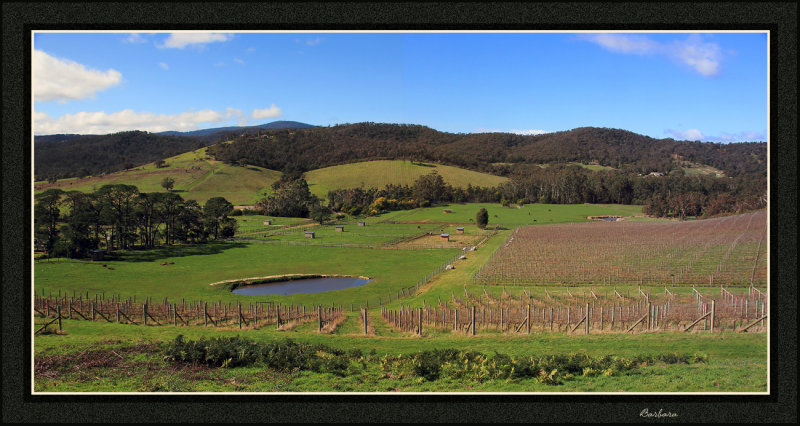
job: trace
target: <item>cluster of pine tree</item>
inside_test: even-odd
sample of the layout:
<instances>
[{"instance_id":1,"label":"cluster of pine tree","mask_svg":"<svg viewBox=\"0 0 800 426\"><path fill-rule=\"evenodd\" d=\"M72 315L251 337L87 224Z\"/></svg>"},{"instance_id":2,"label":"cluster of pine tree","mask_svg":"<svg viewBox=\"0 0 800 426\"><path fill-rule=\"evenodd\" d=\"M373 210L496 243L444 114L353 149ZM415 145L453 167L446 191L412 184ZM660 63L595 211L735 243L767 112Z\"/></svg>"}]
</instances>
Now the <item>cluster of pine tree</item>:
<instances>
[{"instance_id":1,"label":"cluster of pine tree","mask_svg":"<svg viewBox=\"0 0 800 426\"><path fill-rule=\"evenodd\" d=\"M137 246L148 248L179 243L194 243L233 236L237 227L237 221L231 217L233 205L222 197L211 198L202 206L194 200L184 200L179 194L171 192L143 193L134 185L115 184L103 186L93 193L50 189L36 195L34 209L35 244L53 257L86 257L91 250L100 248L113 249L126 249Z\"/></svg>"}]
</instances>

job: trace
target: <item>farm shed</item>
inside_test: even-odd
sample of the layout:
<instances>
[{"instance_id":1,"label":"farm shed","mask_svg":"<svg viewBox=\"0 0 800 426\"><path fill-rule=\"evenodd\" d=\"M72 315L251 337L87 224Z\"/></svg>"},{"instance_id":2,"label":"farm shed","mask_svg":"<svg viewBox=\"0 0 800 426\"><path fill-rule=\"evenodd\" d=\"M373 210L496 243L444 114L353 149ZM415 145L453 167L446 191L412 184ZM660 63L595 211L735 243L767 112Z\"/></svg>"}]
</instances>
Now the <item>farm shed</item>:
<instances>
[{"instance_id":1,"label":"farm shed","mask_svg":"<svg viewBox=\"0 0 800 426\"><path fill-rule=\"evenodd\" d=\"M443 209L443 213L452 213L452 210L450 209Z\"/></svg>"},{"instance_id":2,"label":"farm shed","mask_svg":"<svg viewBox=\"0 0 800 426\"><path fill-rule=\"evenodd\" d=\"M335 228L336 232L343 232L344 228L343 226L336 226Z\"/></svg>"},{"instance_id":3,"label":"farm shed","mask_svg":"<svg viewBox=\"0 0 800 426\"><path fill-rule=\"evenodd\" d=\"M305 233L305 238L309 238L314 239L315 237L315 232L308 231L306 232Z\"/></svg>"},{"instance_id":4,"label":"farm shed","mask_svg":"<svg viewBox=\"0 0 800 426\"><path fill-rule=\"evenodd\" d=\"M271 225L271 220L264 220L263 223L265 225Z\"/></svg>"},{"instance_id":5,"label":"farm shed","mask_svg":"<svg viewBox=\"0 0 800 426\"><path fill-rule=\"evenodd\" d=\"M91 255L92 261L99 261L104 260L105 255L107 251L106 249L97 249L91 251Z\"/></svg>"},{"instance_id":6,"label":"farm shed","mask_svg":"<svg viewBox=\"0 0 800 426\"><path fill-rule=\"evenodd\" d=\"M457 233L462 234L464 233L464 228L462 227L457 227L456 229Z\"/></svg>"},{"instance_id":7,"label":"farm shed","mask_svg":"<svg viewBox=\"0 0 800 426\"><path fill-rule=\"evenodd\" d=\"M449 241L449 234L441 234L440 236L440 240L443 241Z\"/></svg>"},{"instance_id":8,"label":"farm shed","mask_svg":"<svg viewBox=\"0 0 800 426\"><path fill-rule=\"evenodd\" d=\"M365 225L367 224L363 221L359 221L358 224L358 226L363 227L367 226Z\"/></svg>"}]
</instances>

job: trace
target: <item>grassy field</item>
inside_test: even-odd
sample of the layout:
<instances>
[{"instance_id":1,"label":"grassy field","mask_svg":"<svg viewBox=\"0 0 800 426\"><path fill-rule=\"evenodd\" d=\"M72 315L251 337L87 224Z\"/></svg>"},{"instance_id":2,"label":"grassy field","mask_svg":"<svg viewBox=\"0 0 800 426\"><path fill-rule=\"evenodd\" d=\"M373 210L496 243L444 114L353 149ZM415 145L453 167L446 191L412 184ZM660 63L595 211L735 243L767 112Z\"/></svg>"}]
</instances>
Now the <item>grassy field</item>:
<instances>
[{"instance_id":1,"label":"grassy field","mask_svg":"<svg viewBox=\"0 0 800 426\"><path fill-rule=\"evenodd\" d=\"M330 190L362 187L383 189L387 184L406 185L411 186L421 176L436 171L444 180L448 184L458 187L465 187L467 181L474 186L492 187L507 181L507 178L492 175L444 165L394 160L377 160L323 168L307 172L305 177L309 184L309 189L313 194L325 199Z\"/></svg>"},{"instance_id":2,"label":"grassy field","mask_svg":"<svg viewBox=\"0 0 800 426\"><path fill-rule=\"evenodd\" d=\"M641 216L639 206L537 205L507 208L494 204L468 204L395 212L364 219L368 226L358 228L353 217L344 219L345 232L336 233L333 225L318 226L305 219L238 216L242 238L275 231L274 242L235 241L122 252L117 258L100 262L78 261L37 261L34 265L34 292L38 295L103 295L170 301L272 302L281 304L343 306L344 320L331 333L319 333L313 321L278 331L273 324L254 328L186 326L143 326L64 319L62 333L37 334L33 343L35 390L39 392L93 391L106 392L246 391L251 392L688 392L762 392L766 391L767 341L766 333L679 333L673 332L572 334L534 330L531 335L480 330L476 336L448 329L426 328L423 337L396 329L381 319L376 299L387 309L428 306L465 294L499 296L504 292L518 298L526 290L536 298L545 298L545 287L485 286L473 283L473 277L519 225L560 223L586 222L589 215ZM680 354L700 354L706 363L641 365L625 375L577 375L555 386L532 379L486 379L477 374L457 379L448 376L433 380L385 370L385 357L408 356L431 349L458 349L518 357L583 354L594 357ZM262 366L222 367L165 362L163 347L180 334L189 339L240 335L257 342L292 341L325 345L345 351L360 350L365 356L348 367L346 376L308 371L281 371ZM209 286L213 282L291 273L353 275L374 278L370 284L332 292L288 295L240 296L223 286ZM419 250L404 249L403 244L377 247L419 231L450 232L463 225L468 236L484 235L470 221L481 206L489 210L490 224L503 227L474 251L446 248ZM456 268L436 274L413 295L388 302L386 296L413 285L461 252L466 257L452 263ZM606 299L613 286L595 285L589 288L569 287L574 294L581 295L592 289ZM358 311L369 300L370 335L364 336ZM318 242L374 244L376 248L322 247ZM549 295L557 300L566 299L566 288L548 287ZM307 228L317 231L320 239L312 245L301 236ZM664 286L652 285L641 288L658 300ZM638 286L617 286L626 297L636 297ZM690 298L692 289L669 287L677 295ZM36 316L34 328L46 321ZM264 219L274 219L273 225L263 226Z\"/></svg>"},{"instance_id":3,"label":"grassy field","mask_svg":"<svg viewBox=\"0 0 800 426\"><path fill-rule=\"evenodd\" d=\"M431 224L400 224L370 223L363 227L354 222L327 224L323 225L312 223L289 227L282 227L264 226L262 221L262 227L247 227L237 233L237 237L249 239L280 241L302 242L306 244L339 244L384 246L390 244L402 244L402 247L409 248L413 246L425 246L429 248L448 248L468 246L489 233L473 225L464 226L464 233L459 234L455 226ZM442 241L440 237L442 233L450 234L449 241ZM306 232L314 232L314 238L307 238Z\"/></svg>"},{"instance_id":4,"label":"grassy field","mask_svg":"<svg viewBox=\"0 0 800 426\"><path fill-rule=\"evenodd\" d=\"M269 342L289 338L298 342L317 343L348 351L357 349L366 354L374 350L376 355L364 357L364 362L349 369L346 376L305 371L283 372L259 367L216 368L194 365L171 364L163 360L160 346L181 334L191 339L241 335L240 331L177 327L143 327L64 320L66 335L51 334L37 337L35 350L41 375L35 382L36 392L98 391L103 392L181 392L216 391L239 392L562 392L766 392L766 336L762 334L737 335L726 333L699 335L671 334L572 336L561 334L536 334L529 336L478 336L450 335L434 339L405 336L390 338L368 338L352 333L320 334L299 330L282 332L266 327L246 334L251 340ZM386 374L380 367L380 358L388 354L399 356L426 350L447 348L464 349L490 354L501 353L513 356L586 354L595 357L674 353L678 347L681 353L701 354L709 359L706 363L669 365L661 364L637 368L633 374L612 376L577 377L558 385L547 385L532 379L483 380L471 377L455 380L450 378L428 381L412 375L404 376Z\"/></svg>"},{"instance_id":5,"label":"grassy field","mask_svg":"<svg viewBox=\"0 0 800 426\"><path fill-rule=\"evenodd\" d=\"M456 204L402 211L391 212L380 216L383 221L444 223L461 224L474 223L476 215L480 208L485 208L489 214L489 226L499 225L505 227L540 224L561 223L589 222L588 216L617 215L629 217L627 220L643 219L642 206L622 205L583 204L575 205L543 204L528 204L521 206L504 207L498 204L484 203L471 203L467 204ZM444 210L451 210L447 214Z\"/></svg>"},{"instance_id":6,"label":"grassy field","mask_svg":"<svg viewBox=\"0 0 800 426\"><path fill-rule=\"evenodd\" d=\"M723 171L708 165L701 164L688 161L680 161L681 168L687 176L704 175L709 175L719 177L724 177L725 173Z\"/></svg>"},{"instance_id":7,"label":"grassy field","mask_svg":"<svg viewBox=\"0 0 800 426\"><path fill-rule=\"evenodd\" d=\"M75 261L59 262L38 261L34 266L35 288L37 294L63 293L118 294L123 297L181 300L212 300L252 302L257 301L277 301L284 304L350 304L387 295L415 283L427 274L458 253L459 249L423 250L397 250L321 247L310 245L286 245L262 243L222 242L195 246L175 247L143 251L131 251L120 255L119 259L100 262ZM209 286L214 282L252 277L262 277L281 274L329 274L374 277L374 282L362 287L307 295L302 294L287 296L237 296L222 286Z\"/></svg>"},{"instance_id":8,"label":"grassy field","mask_svg":"<svg viewBox=\"0 0 800 426\"><path fill-rule=\"evenodd\" d=\"M280 172L253 166L232 166L209 159L206 154L206 148L200 149L165 159L166 166L158 169L154 163L127 170L100 176L64 179L52 184L37 181L34 188L37 193L49 188L59 188L66 191L75 190L89 192L94 191L107 184L122 184L134 185L144 192L164 192L161 181L168 176L175 180L173 191L179 193L184 199L197 201L202 204L211 197L222 196L235 205L252 204L269 192L271 184L279 179Z\"/></svg>"}]
</instances>

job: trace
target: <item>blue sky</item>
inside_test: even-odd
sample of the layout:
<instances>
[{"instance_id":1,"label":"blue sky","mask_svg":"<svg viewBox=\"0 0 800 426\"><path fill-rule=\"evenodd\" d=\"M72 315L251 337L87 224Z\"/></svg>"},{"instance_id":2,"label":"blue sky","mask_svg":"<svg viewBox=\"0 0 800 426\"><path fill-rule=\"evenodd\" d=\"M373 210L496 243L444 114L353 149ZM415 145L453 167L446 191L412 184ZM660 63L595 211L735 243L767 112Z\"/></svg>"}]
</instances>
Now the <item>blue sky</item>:
<instances>
[{"instance_id":1,"label":"blue sky","mask_svg":"<svg viewBox=\"0 0 800 426\"><path fill-rule=\"evenodd\" d=\"M187 130L234 125L255 125L280 120L293 120L321 126L364 121L419 124L446 132L467 133L494 131L534 134L591 126L625 129L653 137L725 142L767 140L768 112L768 38L766 33L440 33L241 33L186 32L132 33L113 32L89 33L35 32L32 58L35 134L73 133L98 134L137 129L150 131Z\"/></svg>"}]
</instances>

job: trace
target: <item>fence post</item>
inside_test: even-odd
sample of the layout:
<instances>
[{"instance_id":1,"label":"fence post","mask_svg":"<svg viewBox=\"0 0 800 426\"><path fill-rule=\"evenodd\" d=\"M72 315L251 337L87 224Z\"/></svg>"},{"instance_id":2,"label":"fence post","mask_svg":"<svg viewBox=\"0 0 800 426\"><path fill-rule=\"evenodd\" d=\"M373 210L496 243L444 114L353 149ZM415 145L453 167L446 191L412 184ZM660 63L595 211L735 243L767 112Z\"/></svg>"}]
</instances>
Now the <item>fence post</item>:
<instances>
[{"instance_id":1,"label":"fence post","mask_svg":"<svg viewBox=\"0 0 800 426\"><path fill-rule=\"evenodd\" d=\"M476 335L475 324L476 308L473 304L471 311L471 322L472 334L473 336Z\"/></svg>"},{"instance_id":2,"label":"fence post","mask_svg":"<svg viewBox=\"0 0 800 426\"><path fill-rule=\"evenodd\" d=\"M712 300L711 305L711 315L710 326L710 330L713 334L714 331L715 321L715 302L716 301Z\"/></svg>"},{"instance_id":3,"label":"fence post","mask_svg":"<svg viewBox=\"0 0 800 426\"><path fill-rule=\"evenodd\" d=\"M323 326L322 313L322 306L320 305L318 305L318 331L322 332L321 331Z\"/></svg>"},{"instance_id":4,"label":"fence post","mask_svg":"<svg viewBox=\"0 0 800 426\"><path fill-rule=\"evenodd\" d=\"M204 302L204 324L207 328L208 324L208 319L207 306L207 302Z\"/></svg>"},{"instance_id":5,"label":"fence post","mask_svg":"<svg viewBox=\"0 0 800 426\"><path fill-rule=\"evenodd\" d=\"M368 333L368 324L367 309L363 309L364 325L364 334L367 335Z\"/></svg>"},{"instance_id":6,"label":"fence post","mask_svg":"<svg viewBox=\"0 0 800 426\"><path fill-rule=\"evenodd\" d=\"M62 320L61 311L61 307L62 306L58 305L57 310L58 319L58 323L59 331L63 330L62 329Z\"/></svg>"},{"instance_id":7,"label":"fence post","mask_svg":"<svg viewBox=\"0 0 800 426\"><path fill-rule=\"evenodd\" d=\"M418 333L421 337L422 335L422 308L419 308L418 315ZM474 335L474 331L473 329L473 333Z\"/></svg>"},{"instance_id":8,"label":"fence post","mask_svg":"<svg viewBox=\"0 0 800 426\"><path fill-rule=\"evenodd\" d=\"M526 331L529 335L531 331L531 307L529 303L527 306Z\"/></svg>"},{"instance_id":9,"label":"fence post","mask_svg":"<svg viewBox=\"0 0 800 426\"><path fill-rule=\"evenodd\" d=\"M600 329L602 333L604 326L603 308L602 304L600 307Z\"/></svg>"},{"instance_id":10,"label":"fence post","mask_svg":"<svg viewBox=\"0 0 800 426\"><path fill-rule=\"evenodd\" d=\"M589 303L586 303L586 311L585 329L587 336L590 332L590 318Z\"/></svg>"},{"instance_id":11,"label":"fence post","mask_svg":"<svg viewBox=\"0 0 800 426\"><path fill-rule=\"evenodd\" d=\"M241 306L241 302L237 302L237 307L238 323L240 330L242 327L242 321Z\"/></svg>"},{"instance_id":12,"label":"fence post","mask_svg":"<svg viewBox=\"0 0 800 426\"><path fill-rule=\"evenodd\" d=\"M142 316L143 318L143 324L146 325L147 325L147 303L144 303L143 306Z\"/></svg>"}]
</instances>

